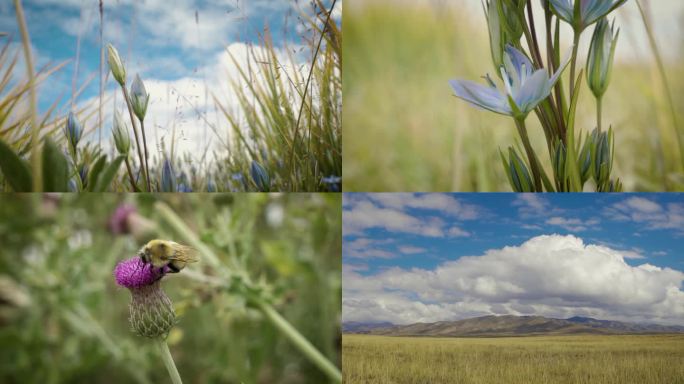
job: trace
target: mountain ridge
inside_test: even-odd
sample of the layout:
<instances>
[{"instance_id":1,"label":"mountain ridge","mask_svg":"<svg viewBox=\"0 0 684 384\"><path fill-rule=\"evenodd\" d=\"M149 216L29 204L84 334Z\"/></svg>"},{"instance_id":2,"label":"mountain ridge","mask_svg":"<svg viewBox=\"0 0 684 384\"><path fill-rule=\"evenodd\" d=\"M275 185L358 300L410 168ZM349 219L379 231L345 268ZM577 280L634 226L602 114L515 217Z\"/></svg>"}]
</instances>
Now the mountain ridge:
<instances>
[{"instance_id":1,"label":"mountain ridge","mask_svg":"<svg viewBox=\"0 0 684 384\"><path fill-rule=\"evenodd\" d=\"M652 324L633 323L610 320L602 320L588 317L576 316L565 319L558 319L539 316L489 315L474 318L452 321L443 321L431 323L417 323L405 325L396 325L389 323L351 322L343 324L343 333L352 333L394 336L458 337L512 336L541 335L617 334L646 334L669 333L684 333L684 326L671 326Z\"/></svg>"}]
</instances>

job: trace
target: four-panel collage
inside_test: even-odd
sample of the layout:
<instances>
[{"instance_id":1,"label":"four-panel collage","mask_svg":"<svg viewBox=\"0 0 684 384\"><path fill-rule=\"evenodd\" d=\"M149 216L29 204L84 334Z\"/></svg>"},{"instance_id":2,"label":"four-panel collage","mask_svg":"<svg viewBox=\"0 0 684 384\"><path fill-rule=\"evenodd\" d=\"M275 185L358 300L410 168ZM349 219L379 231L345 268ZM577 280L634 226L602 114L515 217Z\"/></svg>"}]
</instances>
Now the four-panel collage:
<instances>
[{"instance_id":1,"label":"four-panel collage","mask_svg":"<svg viewBox=\"0 0 684 384\"><path fill-rule=\"evenodd\" d=\"M684 2L648 0L7 0L0 2L0 383L471 384L684 384L684 29Z\"/></svg>"}]
</instances>

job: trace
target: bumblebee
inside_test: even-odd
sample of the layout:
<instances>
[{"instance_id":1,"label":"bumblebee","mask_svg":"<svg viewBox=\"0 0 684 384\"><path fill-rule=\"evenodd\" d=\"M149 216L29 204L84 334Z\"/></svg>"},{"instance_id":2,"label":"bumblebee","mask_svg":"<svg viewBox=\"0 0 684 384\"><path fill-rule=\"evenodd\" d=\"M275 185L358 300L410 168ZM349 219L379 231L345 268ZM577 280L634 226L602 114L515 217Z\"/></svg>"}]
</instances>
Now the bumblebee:
<instances>
[{"instance_id":1,"label":"bumblebee","mask_svg":"<svg viewBox=\"0 0 684 384\"><path fill-rule=\"evenodd\" d=\"M193 263L199 261L199 257L197 251L190 247L172 241L155 239L149 242L140 249L139 256L143 263L162 270L167 266L172 273L179 273L189 263Z\"/></svg>"}]
</instances>

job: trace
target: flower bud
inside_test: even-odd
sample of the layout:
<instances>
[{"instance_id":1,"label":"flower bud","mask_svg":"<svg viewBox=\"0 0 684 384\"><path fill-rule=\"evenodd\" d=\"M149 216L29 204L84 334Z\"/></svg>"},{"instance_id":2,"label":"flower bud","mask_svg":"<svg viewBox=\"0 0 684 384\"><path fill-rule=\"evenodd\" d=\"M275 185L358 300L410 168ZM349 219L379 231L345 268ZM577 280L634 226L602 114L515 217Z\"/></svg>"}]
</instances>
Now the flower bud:
<instances>
[{"instance_id":1,"label":"flower bud","mask_svg":"<svg viewBox=\"0 0 684 384\"><path fill-rule=\"evenodd\" d=\"M587 60L587 79L588 85L595 97L600 99L607 89L611 78L612 66L616 45L619 34L619 29L614 35L614 22L611 27L605 17L600 19L595 28L591 43Z\"/></svg>"},{"instance_id":2,"label":"flower bud","mask_svg":"<svg viewBox=\"0 0 684 384\"><path fill-rule=\"evenodd\" d=\"M117 50L110 44L108 44L108 60L111 72L116 81L122 86L125 86L126 78L126 73L125 68L121 60Z\"/></svg>"},{"instance_id":3,"label":"flower bud","mask_svg":"<svg viewBox=\"0 0 684 384\"><path fill-rule=\"evenodd\" d=\"M138 256L119 263L113 271L118 285L128 288L131 293L131 301L129 305L129 320L133 330L138 335L151 338L166 337L171 329L176 323L176 316L171 300L161 288L160 280L168 271L168 266L163 269L155 268L148 264L144 264Z\"/></svg>"},{"instance_id":4,"label":"flower bud","mask_svg":"<svg viewBox=\"0 0 684 384\"><path fill-rule=\"evenodd\" d=\"M510 183L515 193L516 192L534 192L533 183L526 165L511 146L509 149L509 160L507 162L503 153L500 153Z\"/></svg>"},{"instance_id":5,"label":"flower bud","mask_svg":"<svg viewBox=\"0 0 684 384\"><path fill-rule=\"evenodd\" d=\"M137 73L131 87L131 103L135 114L141 122L143 121L145 116L149 100L149 96L142 81Z\"/></svg>"},{"instance_id":6,"label":"flower bud","mask_svg":"<svg viewBox=\"0 0 684 384\"><path fill-rule=\"evenodd\" d=\"M74 112L70 112L67 118L65 125L64 132L71 149L75 154L77 145L81 138L83 132L82 128L80 124L73 113Z\"/></svg>"},{"instance_id":7,"label":"flower bud","mask_svg":"<svg viewBox=\"0 0 684 384\"><path fill-rule=\"evenodd\" d=\"M175 174L173 170L172 165L168 159L165 159L163 164L162 171L161 188L162 192L177 192L177 182Z\"/></svg>"},{"instance_id":8,"label":"flower bud","mask_svg":"<svg viewBox=\"0 0 684 384\"><path fill-rule=\"evenodd\" d=\"M599 132L595 129L592 134L594 147L592 151L591 150L594 163L594 179L598 187L607 183L608 183L612 166L612 156L611 152L612 142L612 136L611 138L612 131L606 132Z\"/></svg>"},{"instance_id":9,"label":"flower bud","mask_svg":"<svg viewBox=\"0 0 684 384\"><path fill-rule=\"evenodd\" d=\"M270 192L270 178L267 171L256 161L252 161L250 172L253 180L260 192Z\"/></svg>"},{"instance_id":10,"label":"flower bud","mask_svg":"<svg viewBox=\"0 0 684 384\"><path fill-rule=\"evenodd\" d=\"M119 153L123 155L127 155L130 149L130 139L127 128L119 112L115 110L112 132L116 148Z\"/></svg>"}]
</instances>

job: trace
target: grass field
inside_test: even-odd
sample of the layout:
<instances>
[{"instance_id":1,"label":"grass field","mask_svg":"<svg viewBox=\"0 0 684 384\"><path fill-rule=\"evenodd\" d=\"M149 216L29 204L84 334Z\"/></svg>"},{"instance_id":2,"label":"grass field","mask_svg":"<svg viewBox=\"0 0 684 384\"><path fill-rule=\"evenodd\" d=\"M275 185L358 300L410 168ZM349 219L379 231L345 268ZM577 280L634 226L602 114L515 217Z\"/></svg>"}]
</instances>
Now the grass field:
<instances>
[{"instance_id":1,"label":"grass field","mask_svg":"<svg viewBox=\"0 0 684 384\"><path fill-rule=\"evenodd\" d=\"M345 61L343 79L344 107L344 191L511 191L502 168L498 150L512 144L516 136L515 127L509 118L478 110L453 97L447 80L458 78L477 80L486 73L494 73L489 47L486 23L481 13L472 14L463 11L455 0L451 6L426 6L437 2L395 2L383 0L367 1L347 1L343 21L345 37L344 44ZM634 53L640 60L616 61L611 84L605 96L604 121L615 129L615 176L623 180L626 191L669 191L683 188L681 163L675 132L653 54L647 49ZM684 78L681 63L666 59L665 68L677 112L684 107ZM578 107L577 128L585 132L594 128L595 107L589 90L584 82ZM620 25L622 32L618 45L633 46L633 36L645 34L644 25L637 17ZM541 151L545 146L543 133L535 116L527 120L533 147ZM657 36L657 43L663 52L671 52L681 44L677 36ZM550 172L549 154L543 154L541 162ZM634 13L637 4L629 1L624 8ZM590 32L581 38L587 41L592 37ZM584 68L585 56L579 62ZM679 111L678 122L684 121Z\"/></svg>"},{"instance_id":2,"label":"grass field","mask_svg":"<svg viewBox=\"0 0 684 384\"><path fill-rule=\"evenodd\" d=\"M649 335L526 337L514 338L431 338L391 337L360 335L344 335L342 343L343 377L345 383L509 383L591 383L596 384L613 383L617 384L634 383L644 384L655 383L684 383L684 335Z\"/></svg>"}]
</instances>

